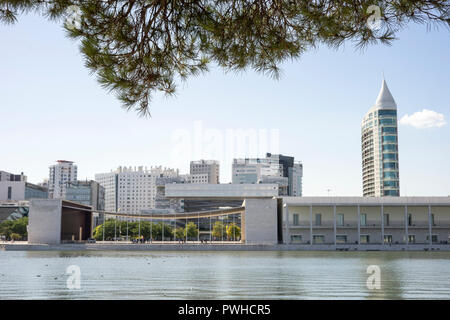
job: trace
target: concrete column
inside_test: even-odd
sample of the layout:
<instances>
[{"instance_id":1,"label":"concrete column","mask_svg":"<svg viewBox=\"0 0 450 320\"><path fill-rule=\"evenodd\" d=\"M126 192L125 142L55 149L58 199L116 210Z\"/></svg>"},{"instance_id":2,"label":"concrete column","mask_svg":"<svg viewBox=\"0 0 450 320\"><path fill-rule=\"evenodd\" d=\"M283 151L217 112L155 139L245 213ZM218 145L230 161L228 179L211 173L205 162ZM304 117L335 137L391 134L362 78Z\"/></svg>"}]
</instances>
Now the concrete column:
<instances>
[{"instance_id":1,"label":"concrete column","mask_svg":"<svg viewBox=\"0 0 450 320\"><path fill-rule=\"evenodd\" d=\"M381 244L384 245L384 206L382 203L381 208Z\"/></svg>"},{"instance_id":2,"label":"concrete column","mask_svg":"<svg viewBox=\"0 0 450 320\"><path fill-rule=\"evenodd\" d=\"M313 229L312 214L312 204L310 207L310 245L314 244L313 243Z\"/></svg>"},{"instance_id":3,"label":"concrete column","mask_svg":"<svg viewBox=\"0 0 450 320\"><path fill-rule=\"evenodd\" d=\"M361 228L360 223L361 219L360 218L360 206L358 203L357 208L357 233L358 231L357 240L357 244L360 245L361 232L360 231Z\"/></svg>"},{"instance_id":4,"label":"concrete column","mask_svg":"<svg viewBox=\"0 0 450 320\"><path fill-rule=\"evenodd\" d=\"M286 235L286 242L284 243L289 244L290 242L290 232L289 215L289 210L287 204L285 204L285 217Z\"/></svg>"},{"instance_id":5,"label":"concrete column","mask_svg":"<svg viewBox=\"0 0 450 320\"><path fill-rule=\"evenodd\" d=\"M408 207L409 206L405 205L405 211L404 215L405 221L405 229L406 245L410 244L409 243L409 239L408 222Z\"/></svg>"},{"instance_id":6,"label":"concrete column","mask_svg":"<svg viewBox=\"0 0 450 320\"><path fill-rule=\"evenodd\" d=\"M428 217L429 233L429 243L431 247L432 244L432 229L431 212L431 205L429 205L428 208Z\"/></svg>"},{"instance_id":7,"label":"concrete column","mask_svg":"<svg viewBox=\"0 0 450 320\"><path fill-rule=\"evenodd\" d=\"M333 208L333 215L334 219L333 223L334 231L334 244L336 247L337 243L336 239L337 229L336 212L336 205L334 205Z\"/></svg>"}]
</instances>

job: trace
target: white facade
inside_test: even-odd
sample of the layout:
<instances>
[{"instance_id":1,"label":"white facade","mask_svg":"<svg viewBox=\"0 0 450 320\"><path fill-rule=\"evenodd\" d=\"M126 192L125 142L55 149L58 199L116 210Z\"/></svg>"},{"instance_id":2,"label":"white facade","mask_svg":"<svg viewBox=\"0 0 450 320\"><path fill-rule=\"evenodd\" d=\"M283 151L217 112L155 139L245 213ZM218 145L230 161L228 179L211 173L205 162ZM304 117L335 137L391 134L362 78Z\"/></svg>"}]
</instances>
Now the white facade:
<instances>
[{"instance_id":1,"label":"white facade","mask_svg":"<svg viewBox=\"0 0 450 320\"><path fill-rule=\"evenodd\" d=\"M200 160L196 161L190 161L190 174L188 178L188 183L201 183L214 184L218 184L220 180L219 175L220 169L219 162L215 160Z\"/></svg>"},{"instance_id":2,"label":"white facade","mask_svg":"<svg viewBox=\"0 0 450 320\"><path fill-rule=\"evenodd\" d=\"M58 160L56 164L49 167L49 179L48 183L49 199L64 199L65 195L66 188L68 183L77 181L77 166L71 161L62 160Z\"/></svg>"},{"instance_id":3,"label":"white facade","mask_svg":"<svg viewBox=\"0 0 450 320\"><path fill-rule=\"evenodd\" d=\"M383 78L382 87L375 104L367 113L363 119L361 126L362 160L363 186L363 196L379 197L380 196L400 196L399 181L398 135L397 128L397 106L390 92L384 79Z\"/></svg>"},{"instance_id":4,"label":"white facade","mask_svg":"<svg viewBox=\"0 0 450 320\"><path fill-rule=\"evenodd\" d=\"M168 168L154 167L148 170L142 166L137 168L125 167L120 167L115 171L108 173L95 174L95 180L101 184L105 189L105 211L114 212L118 211L127 213L138 214L143 210L155 208L155 201L157 194L157 178L174 178L179 176L178 170Z\"/></svg>"}]
</instances>

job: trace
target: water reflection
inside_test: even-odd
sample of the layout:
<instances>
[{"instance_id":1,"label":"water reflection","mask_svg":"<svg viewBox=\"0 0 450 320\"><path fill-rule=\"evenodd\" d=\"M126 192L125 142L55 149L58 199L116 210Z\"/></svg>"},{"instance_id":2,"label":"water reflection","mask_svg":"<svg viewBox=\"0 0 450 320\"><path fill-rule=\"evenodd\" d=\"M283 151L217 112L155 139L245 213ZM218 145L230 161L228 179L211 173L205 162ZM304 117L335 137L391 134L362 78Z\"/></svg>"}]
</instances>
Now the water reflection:
<instances>
[{"instance_id":1,"label":"water reflection","mask_svg":"<svg viewBox=\"0 0 450 320\"><path fill-rule=\"evenodd\" d=\"M12 252L0 252L0 299L186 299L414 299L419 298L450 299L450 278L447 273L450 268L450 253L442 252L260 252L121 252L108 251L74 252ZM69 290L66 285L67 277L66 270L69 265L78 265L81 269L81 290ZM381 270L381 290L369 290L366 285L368 265L378 265Z\"/></svg>"}]
</instances>

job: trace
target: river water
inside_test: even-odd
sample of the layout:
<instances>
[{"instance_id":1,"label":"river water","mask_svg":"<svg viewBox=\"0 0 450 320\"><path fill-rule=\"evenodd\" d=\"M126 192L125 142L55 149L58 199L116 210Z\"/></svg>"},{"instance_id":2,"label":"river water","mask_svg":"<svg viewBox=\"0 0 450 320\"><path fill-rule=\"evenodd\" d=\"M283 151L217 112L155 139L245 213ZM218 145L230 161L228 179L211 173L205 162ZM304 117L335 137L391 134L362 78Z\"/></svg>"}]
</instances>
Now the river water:
<instances>
[{"instance_id":1,"label":"river water","mask_svg":"<svg viewBox=\"0 0 450 320\"><path fill-rule=\"evenodd\" d=\"M0 251L0 299L450 299L450 252L242 252L123 252L114 251L66 252L62 251L30 252ZM367 280L371 275L367 273L367 267L377 265L380 271L380 288L368 288ZM79 277L75 278L67 273L69 265L80 271Z\"/></svg>"}]
</instances>

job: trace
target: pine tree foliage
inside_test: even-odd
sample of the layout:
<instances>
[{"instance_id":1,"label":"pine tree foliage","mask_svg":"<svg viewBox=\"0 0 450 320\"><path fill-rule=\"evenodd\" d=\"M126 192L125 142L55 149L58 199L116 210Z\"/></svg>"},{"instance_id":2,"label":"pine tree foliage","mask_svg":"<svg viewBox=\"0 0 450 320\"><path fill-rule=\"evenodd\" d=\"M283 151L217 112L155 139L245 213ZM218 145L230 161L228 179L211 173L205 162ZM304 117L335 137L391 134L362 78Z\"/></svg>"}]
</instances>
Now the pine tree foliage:
<instances>
[{"instance_id":1,"label":"pine tree foliage","mask_svg":"<svg viewBox=\"0 0 450 320\"><path fill-rule=\"evenodd\" d=\"M80 41L80 49L86 61L86 65L97 77L102 86L116 93L126 109L134 109L143 115L149 114L149 103L154 92L161 91L171 96L175 91L176 82L206 71L211 63L215 63L227 71L240 71L250 69L278 78L280 73L279 64L288 59L297 59L306 51L322 44L337 48L347 40L359 47L380 42L390 44L396 33L410 22L449 26L450 2L440 0L390 0L386 1L342 0L164 0L157 1L121 0L45 0L0 0L0 23L14 23L20 14L32 11L54 20L64 23L68 36ZM367 22L374 17L373 5L380 9L381 17L381 28L371 28ZM75 28L67 23L72 8L77 8L81 18Z\"/></svg>"}]
</instances>

